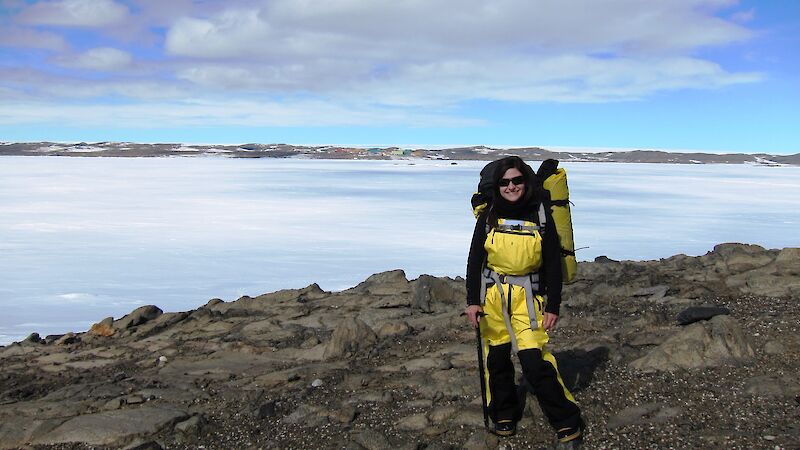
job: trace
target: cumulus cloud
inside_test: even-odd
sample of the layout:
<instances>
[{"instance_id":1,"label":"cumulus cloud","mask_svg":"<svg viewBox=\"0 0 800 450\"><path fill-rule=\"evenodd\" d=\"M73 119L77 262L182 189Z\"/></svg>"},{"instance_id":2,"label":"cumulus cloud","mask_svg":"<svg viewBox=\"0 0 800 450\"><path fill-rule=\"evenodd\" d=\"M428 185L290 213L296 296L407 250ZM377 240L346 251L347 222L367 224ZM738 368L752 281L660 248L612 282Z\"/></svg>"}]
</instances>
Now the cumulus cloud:
<instances>
[{"instance_id":1,"label":"cumulus cloud","mask_svg":"<svg viewBox=\"0 0 800 450\"><path fill-rule=\"evenodd\" d=\"M704 0L691 0L657 3L629 0L606 0L601 4L575 0L548 0L533 2L522 0L498 0L491 2L480 0L432 0L425 2L374 2L366 0L274 0L259 8L223 10L208 19L180 19L169 31L166 48L175 54L215 58L259 55L267 59L289 54L335 54L347 57L352 55L395 58L401 60L492 52L499 49L521 53L533 51L559 52L564 51L672 51L727 43L747 38L751 33L746 29L703 12L703 9L729 3Z\"/></svg>"},{"instance_id":2,"label":"cumulus cloud","mask_svg":"<svg viewBox=\"0 0 800 450\"><path fill-rule=\"evenodd\" d=\"M62 66L80 69L103 71L112 71L121 69L126 67L132 62L132 56L126 52L115 48L105 47L100 47L91 49L81 54L69 56L62 56L57 58L57 62Z\"/></svg>"},{"instance_id":3,"label":"cumulus cloud","mask_svg":"<svg viewBox=\"0 0 800 450\"><path fill-rule=\"evenodd\" d=\"M122 22L129 14L127 7L111 0L58 0L56 1L45 1L33 4L25 9L19 14L18 19L24 23L39 25L51 25L85 27L102 27Z\"/></svg>"},{"instance_id":4,"label":"cumulus cloud","mask_svg":"<svg viewBox=\"0 0 800 450\"><path fill-rule=\"evenodd\" d=\"M277 0L248 8L225 9L204 18L181 18L167 31L166 51L195 62L194 66L178 70L177 77L202 85L222 89L315 92L344 96L366 94L379 101L395 104L412 104L480 98L521 101L597 101L634 99L663 89L702 88L759 80L758 73L732 74L714 62L694 58L690 55L701 47L730 44L748 39L752 32L736 23L718 18L713 11L734 4L729 0L686 0L656 3L633 0L608 0L590 7L580 0L498 0L490 3L480 0L409 2L380 3L363 0Z\"/></svg>"}]
</instances>

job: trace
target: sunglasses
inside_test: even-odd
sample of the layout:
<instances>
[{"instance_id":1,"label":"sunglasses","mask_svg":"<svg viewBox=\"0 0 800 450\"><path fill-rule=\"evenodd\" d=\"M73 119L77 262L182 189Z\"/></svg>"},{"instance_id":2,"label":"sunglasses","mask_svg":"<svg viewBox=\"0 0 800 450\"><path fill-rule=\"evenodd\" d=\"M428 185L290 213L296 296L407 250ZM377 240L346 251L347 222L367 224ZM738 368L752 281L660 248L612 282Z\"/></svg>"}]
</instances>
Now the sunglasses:
<instances>
[{"instance_id":1,"label":"sunglasses","mask_svg":"<svg viewBox=\"0 0 800 450\"><path fill-rule=\"evenodd\" d=\"M500 187L505 187L512 183L517 186L525 183L525 181L524 176L518 176L510 179L506 178L501 178L498 183Z\"/></svg>"}]
</instances>

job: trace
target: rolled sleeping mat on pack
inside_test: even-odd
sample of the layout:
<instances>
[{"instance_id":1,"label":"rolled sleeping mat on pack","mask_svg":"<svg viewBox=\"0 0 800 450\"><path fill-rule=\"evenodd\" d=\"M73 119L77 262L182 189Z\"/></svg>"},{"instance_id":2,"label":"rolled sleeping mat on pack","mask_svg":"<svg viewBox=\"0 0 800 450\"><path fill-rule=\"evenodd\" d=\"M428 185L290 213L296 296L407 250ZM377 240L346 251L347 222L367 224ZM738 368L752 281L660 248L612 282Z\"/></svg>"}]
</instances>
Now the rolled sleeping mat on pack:
<instances>
[{"instance_id":1,"label":"rolled sleeping mat on pack","mask_svg":"<svg viewBox=\"0 0 800 450\"><path fill-rule=\"evenodd\" d=\"M543 187L550 192L551 200L551 212L556 225L561 247L563 283L568 283L574 280L577 272L577 263L575 255L575 250L567 178L565 169L557 167L559 161L548 159L541 164L537 175L543 179Z\"/></svg>"}]
</instances>

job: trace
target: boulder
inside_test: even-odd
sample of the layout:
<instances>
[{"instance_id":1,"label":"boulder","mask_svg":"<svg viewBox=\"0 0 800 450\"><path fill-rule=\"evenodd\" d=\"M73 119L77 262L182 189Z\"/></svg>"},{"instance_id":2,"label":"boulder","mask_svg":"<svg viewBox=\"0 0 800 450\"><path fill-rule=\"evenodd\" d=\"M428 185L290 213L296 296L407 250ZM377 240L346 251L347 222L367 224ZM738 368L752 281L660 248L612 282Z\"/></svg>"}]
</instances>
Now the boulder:
<instances>
[{"instance_id":1,"label":"boulder","mask_svg":"<svg viewBox=\"0 0 800 450\"><path fill-rule=\"evenodd\" d=\"M25 444L34 440L39 436L45 434L62 423L65 419L40 419L28 417L20 415L3 417L0 421L0 449L9 449L22 447Z\"/></svg>"},{"instance_id":2,"label":"boulder","mask_svg":"<svg viewBox=\"0 0 800 450\"><path fill-rule=\"evenodd\" d=\"M677 321L679 325L688 325L703 320L708 320L718 315L726 315L730 314L730 310L724 307L702 306L695 306L684 309L677 316Z\"/></svg>"},{"instance_id":3,"label":"boulder","mask_svg":"<svg viewBox=\"0 0 800 450\"><path fill-rule=\"evenodd\" d=\"M114 329L119 330L125 330L129 328L143 324L160 316L164 312L159 308L152 305L147 305L138 308L122 318L114 322L113 325Z\"/></svg>"},{"instance_id":4,"label":"boulder","mask_svg":"<svg viewBox=\"0 0 800 450\"><path fill-rule=\"evenodd\" d=\"M118 445L137 437L152 435L169 425L187 417L186 413L178 410L157 408L138 408L125 410L103 412L78 416L68 420L59 426L35 440L33 444L49 445L81 442L90 445L102 445L107 446Z\"/></svg>"},{"instance_id":5,"label":"boulder","mask_svg":"<svg viewBox=\"0 0 800 450\"><path fill-rule=\"evenodd\" d=\"M74 332L70 332L65 334L53 342L57 345L70 345L80 341L80 339Z\"/></svg>"},{"instance_id":6,"label":"boulder","mask_svg":"<svg viewBox=\"0 0 800 450\"><path fill-rule=\"evenodd\" d=\"M34 332L27 336L23 341L23 343L32 343L36 344L43 343L45 339L42 339L38 333Z\"/></svg>"},{"instance_id":7,"label":"boulder","mask_svg":"<svg viewBox=\"0 0 800 450\"><path fill-rule=\"evenodd\" d=\"M113 327L113 317L107 317L101 321L92 325L89 331L89 334L97 336L109 337L114 335L116 330Z\"/></svg>"},{"instance_id":8,"label":"boulder","mask_svg":"<svg viewBox=\"0 0 800 450\"><path fill-rule=\"evenodd\" d=\"M757 245L733 243L723 243L715 246L713 250L714 254L721 259L717 266L720 269L730 274L739 273L765 266L774 260L774 256L769 255L763 247Z\"/></svg>"},{"instance_id":9,"label":"boulder","mask_svg":"<svg viewBox=\"0 0 800 450\"><path fill-rule=\"evenodd\" d=\"M325 349L323 356L325 359L345 356L348 352L353 354L371 348L377 341L377 337L374 331L365 323L359 319L354 317L350 317L342 320L337 327Z\"/></svg>"},{"instance_id":10,"label":"boulder","mask_svg":"<svg viewBox=\"0 0 800 450\"><path fill-rule=\"evenodd\" d=\"M204 419L200 416L196 415L184 421L177 423L174 428L175 430L185 436L194 436L198 435L201 431L204 424Z\"/></svg>"},{"instance_id":11,"label":"boulder","mask_svg":"<svg viewBox=\"0 0 800 450\"><path fill-rule=\"evenodd\" d=\"M751 344L736 320L727 315L720 315L713 318L709 321L695 323L682 329L677 329L675 334L643 357L633 361L628 365L635 369L645 371L665 371L679 369L687 369L718 366L723 364L747 361L754 357L755 353Z\"/></svg>"},{"instance_id":12,"label":"boulder","mask_svg":"<svg viewBox=\"0 0 800 450\"><path fill-rule=\"evenodd\" d=\"M795 276L800 275L800 248L785 248L780 251L775 260L776 269L783 275Z\"/></svg>"},{"instance_id":13,"label":"boulder","mask_svg":"<svg viewBox=\"0 0 800 450\"><path fill-rule=\"evenodd\" d=\"M420 311L429 313L433 311L431 306L432 300L432 296L431 292L432 288L431 283L431 276L427 275L420 276L415 285L412 306Z\"/></svg>"},{"instance_id":14,"label":"boulder","mask_svg":"<svg viewBox=\"0 0 800 450\"><path fill-rule=\"evenodd\" d=\"M351 291L376 295L390 295L406 293L410 293L410 286L403 270L398 269L390 271L374 274L369 277L363 282L354 287Z\"/></svg>"},{"instance_id":15,"label":"boulder","mask_svg":"<svg viewBox=\"0 0 800 450\"><path fill-rule=\"evenodd\" d=\"M223 303L225 302L221 299L217 298L213 298L209 300L204 306L208 308L208 307L212 307L219 304Z\"/></svg>"}]
</instances>

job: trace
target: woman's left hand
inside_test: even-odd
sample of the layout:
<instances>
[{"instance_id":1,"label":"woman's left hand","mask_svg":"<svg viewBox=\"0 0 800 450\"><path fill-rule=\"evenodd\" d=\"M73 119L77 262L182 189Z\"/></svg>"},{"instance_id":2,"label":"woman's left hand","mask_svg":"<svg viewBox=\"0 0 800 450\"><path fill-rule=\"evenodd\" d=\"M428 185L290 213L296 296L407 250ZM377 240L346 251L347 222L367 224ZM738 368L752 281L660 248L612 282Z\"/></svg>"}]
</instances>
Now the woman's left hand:
<instances>
[{"instance_id":1,"label":"woman's left hand","mask_svg":"<svg viewBox=\"0 0 800 450\"><path fill-rule=\"evenodd\" d=\"M550 331L556 324L558 320L558 315L552 313L546 312L544 313L543 322L543 327L546 331Z\"/></svg>"}]
</instances>

